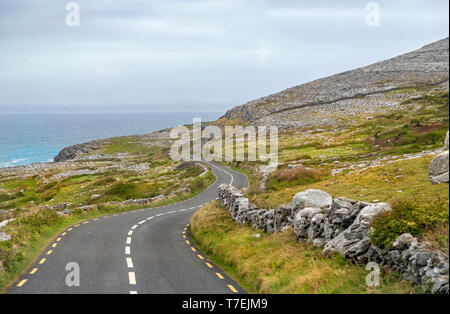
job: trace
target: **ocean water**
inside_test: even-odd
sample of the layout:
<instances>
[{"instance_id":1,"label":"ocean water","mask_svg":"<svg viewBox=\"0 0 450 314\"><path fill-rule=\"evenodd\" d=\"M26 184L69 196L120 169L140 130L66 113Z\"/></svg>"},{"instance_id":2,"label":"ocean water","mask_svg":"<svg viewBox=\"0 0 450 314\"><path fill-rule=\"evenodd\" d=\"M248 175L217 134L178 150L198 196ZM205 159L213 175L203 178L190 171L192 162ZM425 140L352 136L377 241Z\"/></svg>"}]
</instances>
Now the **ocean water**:
<instances>
[{"instance_id":1,"label":"ocean water","mask_svg":"<svg viewBox=\"0 0 450 314\"><path fill-rule=\"evenodd\" d=\"M0 168L22 165L38 162L52 161L61 149L67 146L92 140L127 135L144 134L178 125L192 123L193 118L199 117L204 121L212 121L221 116L221 112L158 112L154 113L150 112L84 113L0 113Z\"/></svg>"}]
</instances>

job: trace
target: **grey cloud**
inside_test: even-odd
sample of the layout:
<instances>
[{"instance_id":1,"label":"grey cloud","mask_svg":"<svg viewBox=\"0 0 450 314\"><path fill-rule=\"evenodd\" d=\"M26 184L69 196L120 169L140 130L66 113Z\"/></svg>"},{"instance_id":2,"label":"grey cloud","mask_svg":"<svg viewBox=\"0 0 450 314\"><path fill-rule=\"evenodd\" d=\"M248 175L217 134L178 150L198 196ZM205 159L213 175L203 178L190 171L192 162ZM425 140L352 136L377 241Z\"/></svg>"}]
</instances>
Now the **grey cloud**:
<instances>
[{"instance_id":1,"label":"grey cloud","mask_svg":"<svg viewBox=\"0 0 450 314\"><path fill-rule=\"evenodd\" d=\"M74 106L92 104L135 104L146 105L146 109L157 108L156 104L165 104L172 109L183 108L183 103L198 103L198 109L212 109L225 110L223 103L234 105L307 81L381 60L415 49L430 42L448 36L448 2L439 0L416 0L378 1L381 8L381 26L373 28L365 26L365 6L368 1L359 1L217 0L79 0L81 11L81 28L70 28L64 25L66 0L1 0L0 6L0 111L2 105L36 104Z\"/></svg>"}]
</instances>

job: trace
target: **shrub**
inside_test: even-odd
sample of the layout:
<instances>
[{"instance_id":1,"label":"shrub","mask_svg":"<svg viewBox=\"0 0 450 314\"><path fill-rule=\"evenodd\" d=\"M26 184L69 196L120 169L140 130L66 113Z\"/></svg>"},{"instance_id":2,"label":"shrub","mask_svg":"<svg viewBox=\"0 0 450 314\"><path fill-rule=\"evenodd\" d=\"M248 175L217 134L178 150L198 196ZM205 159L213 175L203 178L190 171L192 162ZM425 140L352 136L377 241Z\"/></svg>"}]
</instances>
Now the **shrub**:
<instances>
[{"instance_id":1,"label":"shrub","mask_svg":"<svg viewBox=\"0 0 450 314\"><path fill-rule=\"evenodd\" d=\"M51 189L57 185L59 183L56 181L49 183L45 185L44 185L37 189L38 192L43 192L47 190Z\"/></svg>"},{"instance_id":2,"label":"shrub","mask_svg":"<svg viewBox=\"0 0 450 314\"><path fill-rule=\"evenodd\" d=\"M95 186L104 186L110 183L112 183L116 182L116 179L112 177L104 177L99 179L95 182L92 184Z\"/></svg>"},{"instance_id":3,"label":"shrub","mask_svg":"<svg viewBox=\"0 0 450 314\"><path fill-rule=\"evenodd\" d=\"M182 179L193 177L197 177L198 176L203 172L203 168L200 167L196 165L193 166L186 169L180 176L179 178Z\"/></svg>"},{"instance_id":4,"label":"shrub","mask_svg":"<svg viewBox=\"0 0 450 314\"><path fill-rule=\"evenodd\" d=\"M43 209L28 215L20 217L13 221L8 224L6 232L11 234L12 239L13 243L23 243L32 239L33 239L44 231L44 227L49 227L59 222L63 219L55 211L48 209Z\"/></svg>"},{"instance_id":5,"label":"shrub","mask_svg":"<svg viewBox=\"0 0 450 314\"><path fill-rule=\"evenodd\" d=\"M309 168L301 167L292 169L284 168L285 169L280 169L272 173L267 182L267 186L269 189L276 190L282 189L293 186L304 185L313 183L321 180L327 176L326 172L322 170L314 170Z\"/></svg>"},{"instance_id":6,"label":"shrub","mask_svg":"<svg viewBox=\"0 0 450 314\"><path fill-rule=\"evenodd\" d=\"M138 185L134 183L125 183L119 182L111 187L110 189L106 191L107 196L108 195L112 195L122 199L132 199L137 197L138 195Z\"/></svg>"},{"instance_id":7,"label":"shrub","mask_svg":"<svg viewBox=\"0 0 450 314\"><path fill-rule=\"evenodd\" d=\"M8 194L4 193L0 193L0 202L2 202L9 201L12 197Z\"/></svg>"},{"instance_id":8,"label":"shrub","mask_svg":"<svg viewBox=\"0 0 450 314\"><path fill-rule=\"evenodd\" d=\"M449 202L440 199L436 199L427 205L420 205L414 200L409 200L401 199L393 202L391 211L379 215L372 223L373 231L370 236L372 243L382 248L389 248L397 237L404 233L409 233L415 236L423 234L427 231L431 230L437 226L444 224L448 224L449 218ZM447 243L448 241L448 231L447 233Z\"/></svg>"}]
</instances>

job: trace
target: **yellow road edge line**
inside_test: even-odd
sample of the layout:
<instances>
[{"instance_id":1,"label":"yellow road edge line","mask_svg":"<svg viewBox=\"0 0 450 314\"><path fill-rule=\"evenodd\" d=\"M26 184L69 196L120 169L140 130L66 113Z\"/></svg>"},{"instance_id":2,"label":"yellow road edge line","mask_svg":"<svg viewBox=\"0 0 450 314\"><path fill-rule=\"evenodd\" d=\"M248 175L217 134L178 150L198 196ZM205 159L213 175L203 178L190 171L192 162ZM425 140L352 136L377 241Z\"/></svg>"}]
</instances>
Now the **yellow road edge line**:
<instances>
[{"instance_id":1,"label":"yellow road edge line","mask_svg":"<svg viewBox=\"0 0 450 314\"><path fill-rule=\"evenodd\" d=\"M195 252L196 252L196 249L193 247L191 247L192 251Z\"/></svg>"},{"instance_id":2,"label":"yellow road edge line","mask_svg":"<svg viewBox=\"0 0 450 314\"><path fill-rule=\"evenodd\" d=\"M18 283L17 286L18 287L22 287L27 281L27 279L24 279Z\"/></svg>"},{"instance_id":3,"label":"yellow road edge line","mask_svg":"<svg viewBox=\"0 0 450 314\"><path fill-rule=\"evenodd\" d=\"M37 272L38 268L34 268L31 272L30 270L30 274L33 274Z\"/></svg>"},{"instance_id":4,"label":"yellow road edge line","mask_svg":"<svg viewBox=\"0 0 450 314\"><path fill-rule=\"evenodd\" d=\"M46 260L46 258L42 258L39 263L39 264L43 264Z\"/></svg>"},{"instance_id":5,"label":"yellow road edge line","mask_svg":"<svg viewBox=\"0 0 450 314\"><path fill-rule=\"evenodd\" d=\"M197 255L199 259L200 258L202 260L204 260L204 257L199 254Z\"/></svg>"},{"instance_id":6,"label":"yellow road edge line","mask_svg":"<svg viewBox=\"0 0 450 314\"><path fill-rule=\"evenodd\" d=\"M51 253L54 251L50 250L47 252L47 255L53 254Z\"/></svg>"},{"instance_id":7,"label":"yellow road edge line","mask_svg":"<svg viewBox=\"0 0 450 314\"><path fill-rule=\"evenodd\" d=\"M225 279L224 278L220 273L216 273L217 277L221 279Z\"/></svg>"},{"instance_id":8,"label":"yellow road edge line","mask_svg":"<svg viewBox=\"0 0 450 314\"><path fill-rule=\"evenodd\" d=\"M239 291L237 290L230 284L228 285L227 285L230 290L235 293L236 293Z\"/></svg>"},{"instance_id":9,"label":"yellow road edge line","mask_svg":"<svg viewBox=\"0 0 450 314\"><path fill-rule=\"evenodd\" d=\"M206 262L207 267L211 268L212 270L213 267L210 263Z\"/></svg>"}]
</instances>

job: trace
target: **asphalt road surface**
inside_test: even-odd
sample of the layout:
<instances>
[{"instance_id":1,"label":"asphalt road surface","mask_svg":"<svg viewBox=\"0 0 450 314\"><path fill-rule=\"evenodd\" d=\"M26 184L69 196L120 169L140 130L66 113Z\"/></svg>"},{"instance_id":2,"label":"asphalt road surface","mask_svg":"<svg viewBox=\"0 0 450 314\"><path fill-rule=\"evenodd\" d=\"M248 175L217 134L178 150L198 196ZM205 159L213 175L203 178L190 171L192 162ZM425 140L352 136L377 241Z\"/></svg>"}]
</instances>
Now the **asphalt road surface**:
<instances>
[{"instance_id":1,"label":"asphalt road surface","mask_svg":"<svg viewBox=\"0 0 450 314\"><path fill-rule=\"evenodd\" d=\"M246 176L215 163L207 163L218 179L209 188L194 198L168 206L134 211L91 219L69 227L58 235L42 253L20 279L11 286L7 293L23 294L38 293L83 293L94 294L98 293L141 294L175 293L186 294L213 294L246 293L241 288L194 246L188 235L188 223L193 213L206 203L218 198L217 188L221 183L230 184L240 188L249 185ZM79 269L79 277L75 276Z\"/></svg>"}]
</instances>

